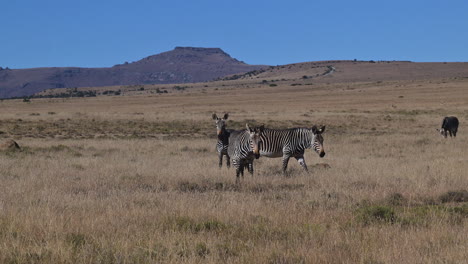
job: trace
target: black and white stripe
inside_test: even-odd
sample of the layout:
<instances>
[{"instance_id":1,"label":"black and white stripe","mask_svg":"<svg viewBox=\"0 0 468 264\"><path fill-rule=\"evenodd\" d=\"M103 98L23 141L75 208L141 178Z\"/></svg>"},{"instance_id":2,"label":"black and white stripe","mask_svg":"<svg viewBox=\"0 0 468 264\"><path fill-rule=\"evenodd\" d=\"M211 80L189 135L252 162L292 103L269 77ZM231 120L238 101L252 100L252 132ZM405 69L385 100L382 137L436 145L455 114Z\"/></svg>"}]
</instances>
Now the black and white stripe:
<instances>
[{"instance_id":1,"label":"black and white stripe","mask_svg":"<svg viewBox=\"0 0 468 264\"><path fill-rule=\"evenodd\" d=\"M212 116L213 120L215 120L215 123L217 131L217 139L216 149L218 154L219 164L220 169L222 166L223 156L226 156L226 165L229 169L230 165L230 158L228 153L228 149L230 133L233 130L226 129L226 121L229 116L226 112L222 118L216 117L218 116L214 113Z\"/></svg>"},{"instance_id":2,"label":"black and white stripe","mask_svg":"<svg viewBox=\"0 0 468 264\"><path fill-rule=\"evenodd\" d=\"M263 126L261 127L251 128L246 124L247 130L233 131L230 133L229 142L228 153L231 158L232 164L236 171L236 180L238 180L240 175L244 176L244 168L247 167L250 173L253 175L253 161L256 157L258 159L260 155L259 151L260 149L261 140L260 136L263 130Z\"/></svg>"},{"instance_id":3,"label":"black and white stripe","mask_svg":"<svg viewBox=\"0 0 468 264\"><path fill-rule=\"evenodd\" d=\"M262 144L260 150L260 155L266 157L272 158L283 157L283 173L285 173L288 165L289 159L293 156L305 170L308 171L308 169L304 159L304 155L305 149L311 148L321 157L325 157L325 151L323 145L323 139L322 134L325 130L325 126L322 126L319 130L315 125L311 128L299 128L283 129L279 130L275 129L265 129L261 135Z\"/></svg>"}]
</instances>

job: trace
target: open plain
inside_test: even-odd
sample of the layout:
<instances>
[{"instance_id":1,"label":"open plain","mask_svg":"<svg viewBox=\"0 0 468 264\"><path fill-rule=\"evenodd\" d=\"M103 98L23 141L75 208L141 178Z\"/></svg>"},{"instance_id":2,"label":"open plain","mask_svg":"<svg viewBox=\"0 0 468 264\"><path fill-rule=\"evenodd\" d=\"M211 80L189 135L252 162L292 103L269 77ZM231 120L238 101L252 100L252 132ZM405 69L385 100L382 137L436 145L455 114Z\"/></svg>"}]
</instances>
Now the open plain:
<instances>
[{"instance_id":1,"label":"open plain","mask_svg":"<svg viewBox=\"0 0 468 264\"><path fill-rule=\"evenodd\" d=\"M279 67L256 75L188 85L185 89L146 85L134 90L120 87L95 89L122 89L122 95L85 98L48 98L24 100L3 100L0 104L0 140L14 139L22 149L0 151L0 263L444 263L468 263L468 75L466 63L445 65L451 69L431 71L418 64L399 66L400 75L385 74L392 63L368 63L358 70L351 63L322 62ZM211 118L213 112L219 114L229 112L228 128L242 129L246 124L263 124L271 128L326 126L324 146L327 154L322 160L309 149L304 156L311 172L306 175L294 159L290 160L288 178L281 174L281 159L256 159L254 176L247 175L236 185L234 169L218 168L217 162L215 126ZM456 115L461 122L457 138L442 138L436 130L446 115ZM383 67L379 72L372 72L376 67ZM153 93L167 89L170 93Z\"/></svg>"}]
</instances>

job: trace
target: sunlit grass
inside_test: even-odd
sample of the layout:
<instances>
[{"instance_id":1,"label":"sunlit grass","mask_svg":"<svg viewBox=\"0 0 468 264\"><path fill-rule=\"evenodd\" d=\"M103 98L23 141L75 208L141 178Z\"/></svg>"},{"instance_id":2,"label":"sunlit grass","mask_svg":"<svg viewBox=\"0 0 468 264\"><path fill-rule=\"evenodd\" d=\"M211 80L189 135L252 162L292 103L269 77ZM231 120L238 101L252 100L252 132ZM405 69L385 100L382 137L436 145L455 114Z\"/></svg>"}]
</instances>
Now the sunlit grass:
<instances>
[{"instance_id":1,"label":"sunlit grass","mask_svg":"<svg viewBox=\"0 0 468 264\"><path fill-rule=\"evenodd\" d=\"M325 140L326 157L321 159L309 149L304 157L312 173L306 175L294 159L290 160L288 178L281 174L281 159L255 159L255 175L247 175L236 185L234 169L218 168L215 147L215 128L211 119L212 107L195 104L182 112L179 105L165 106L166 113L158 112L145 103L140 110L132 104L148 98L132 98L117 109L113 101L106 101L100 106L90 101L70 101L71 105L86 105L78 111L67 106L67 102L33 101L25 112L22 102L8 102L2 106L6 113L2 118L1 137L16 139L22 150L0 151L0 262L5 263L462 263L468 259L467 201L468 137L461 131L456 139L444 139L437 135L435 128L439 125L438 104L419 102L428 111L414 111L410 108L369 110L364 102L361 108L332 110L330 106L313 110L289 102L281 106L289 110L276 112L265 101L251 108L247 105L238 106L228 122L229 128L243 129L246 122L263 123L271 127L309 126L314 123L327 125ZM464 125L468 113L465 105L451 108ZM348 96L336 97L336 105L346 101ZM188 101L194 95L181 96L180 102ZM253 111L264 106L266 110Z\"/></svg>"}]
</instances>

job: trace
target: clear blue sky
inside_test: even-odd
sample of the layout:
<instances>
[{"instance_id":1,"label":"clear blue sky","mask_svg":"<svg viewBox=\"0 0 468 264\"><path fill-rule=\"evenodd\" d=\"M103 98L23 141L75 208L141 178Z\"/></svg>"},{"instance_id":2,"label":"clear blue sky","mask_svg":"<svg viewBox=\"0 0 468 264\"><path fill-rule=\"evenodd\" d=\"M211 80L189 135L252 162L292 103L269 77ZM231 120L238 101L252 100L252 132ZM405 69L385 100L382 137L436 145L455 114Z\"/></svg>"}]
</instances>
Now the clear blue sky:
<instances>
[{"instance_id":1,"label":"clear blue sky","mask_svg":"<svg viewBox=\"0 0 468 264\"><path fill-rule=\"evenodd\" d=\"M337 59L435 61L468 61L468 0L394 0L390 1L368 0L334 0L330 1L294 0L285 1L225 0L169 0L165 1L153 0L142 1L100 0L12 0L3 2L0 6L0 67L21 68L61 66L96 67L107 67L127 61L132 62L151 55L171 50L176 46L219 47L233 57L251 64L279 65L298 62Z\"/></svg>"}]
</instances>

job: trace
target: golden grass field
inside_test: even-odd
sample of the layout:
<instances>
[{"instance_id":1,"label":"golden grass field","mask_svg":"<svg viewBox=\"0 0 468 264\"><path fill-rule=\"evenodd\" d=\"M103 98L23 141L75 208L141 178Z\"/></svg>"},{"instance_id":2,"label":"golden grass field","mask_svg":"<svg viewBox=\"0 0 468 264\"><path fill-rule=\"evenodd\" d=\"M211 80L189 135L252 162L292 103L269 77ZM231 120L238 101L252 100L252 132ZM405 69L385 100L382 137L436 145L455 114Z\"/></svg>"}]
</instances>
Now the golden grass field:
<instances>
[{"instance_id":1,"label":"golden grass field","mask_svg":"<svg viewBox=\"0 0 468 264\"><path fill-rule=\"evenodd\" d=\"M21 151L0 151L0 263L367 263L468 263L468 131L468 78L441 79L329 83L314 83L308 80L278 82L276 86L238 81L224 81L201 84L191 90L160 95L106 96L93 98L33 99L28 103L18 100L0 101L0 140L14 139L22 147ZM243 129L246 122L276 128L327 125L324 135L326 155L322 160L308 149L305 157L311 173L305 174L293 158L289 164L289 178L281 174L281 159L261 158L255 161L255 176L246 175L240 184L235 184L235 169L218 168L215 127L210 115L214 113L230 112L228 128ZM445 115L456 115L461 123L457 138L443 139L436 131Z\"/></svg>"}]
</instances>

